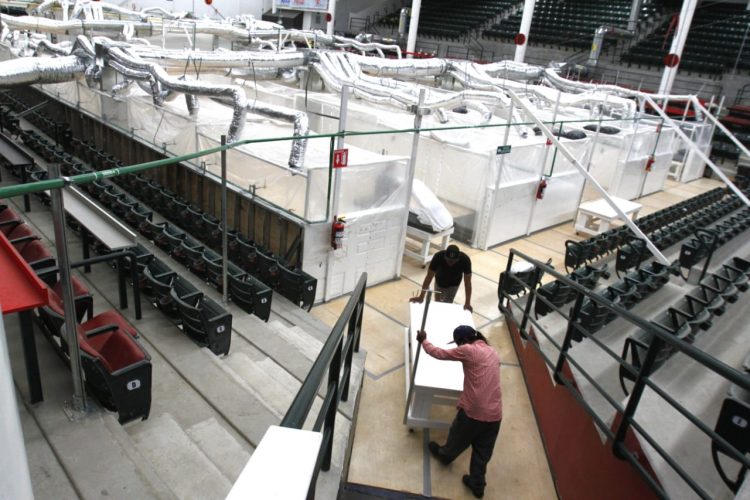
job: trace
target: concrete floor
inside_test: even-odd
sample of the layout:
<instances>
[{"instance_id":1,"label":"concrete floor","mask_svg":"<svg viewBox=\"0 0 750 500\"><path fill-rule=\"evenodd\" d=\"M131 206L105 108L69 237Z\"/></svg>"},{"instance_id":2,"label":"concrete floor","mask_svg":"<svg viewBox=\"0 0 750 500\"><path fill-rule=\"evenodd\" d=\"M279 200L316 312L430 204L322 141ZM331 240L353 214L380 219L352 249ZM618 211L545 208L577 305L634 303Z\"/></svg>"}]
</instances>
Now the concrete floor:
<instances>
[{"instance_id":1,"label":"concrete floor","mask_svg":"<svg viewBox=\"0 0 750 500\"><path fill-rule=\"evenodd\" d=\"M432 430L410 432L402 422L405 400L405 381L403 351L403 333L409 322L408 298L416 294L426 271L414 260L405 256L400 279L367 289L362 344L367 351L364 382L356 428L348 482L434 497L458 499L473 497L461 482L461 476L468 472L469 452L465 452L456 462L446 468L431 459L426 445L430 440L443 441L448 432ZM569 239L580 240L584 237L576 235L573 223L568 222L483 251L457 243L472 259L474 323L500 353L504 409L504 418L493 458L489 465L485 498L541 499L555 498L557 494L522 374L505 323L497 307L497 289L499 273L505 269L510 250L514 248L542 261L550 259L557 269L564 269L564 242ZM686 185L668 180L664 191L637 200L643 205L639 215L644 216L723 184L711 179L698 179ZM313 308L312 315L330 325L335 322L346 301L341 298ZM444 418L450 419L456 410L446 407ZM455 302L464 303L462 286Z\"/></svg>"}]
</instances>

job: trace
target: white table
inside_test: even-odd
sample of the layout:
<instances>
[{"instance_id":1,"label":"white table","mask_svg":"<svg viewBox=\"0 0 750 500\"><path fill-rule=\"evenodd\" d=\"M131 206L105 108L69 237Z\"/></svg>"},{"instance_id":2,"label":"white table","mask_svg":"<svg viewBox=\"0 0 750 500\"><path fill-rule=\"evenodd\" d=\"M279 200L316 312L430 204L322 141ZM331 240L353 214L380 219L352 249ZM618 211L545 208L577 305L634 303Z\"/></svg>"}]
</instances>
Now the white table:
<instances>
[{"instance_id":1,"label":"white table","mask_svg":"<svg viewBox=\"0 0 750 500\"><path fill-rule=\"evenodd\" d=\"M600 234L609 230L611 222L617 218L618 214L605 199L601 198L596 200L583 203L579 206L575 227L576 232L582 232L593 235ZM642 206L641 204L620 198L616 197L611 197L616 206L630 218L635 219Z\"/></svg>"},{"instance_id":2,"label":"white table","mask_svg":"<svg viewBox=\"0 0 750 500\"><path fill-rule=\"evenodd\" d=\"M463 368L461 363L457 361L438 360L421 351L416 370L412 400L407 402L408 408L406 424L411 428L448 428L452 422L437 419L431 416L432 405L449 405L455 407L463 388ZM425 329L428 339L433 345L445 349L455 348L455 344L447 344L453 340L452 334L455 327L465 324L474 327L473 316L460 305L443 303L433 301L430 305ZM405 356L406 394L408 398L411 372L413 368L417 346L416 335L421 326L424 304L410 303L410 328L405 329Z\"/></svg>"},{"instance_id":3,"label":"white table","mask_svg":"<svg viewBox=\"0 0 750 500\"><path fill-rule=\"evenodd\" d=\"M439 237L441 240L438 246L439 250L445 250L448 245L450 237L455 229L452 227L439 232L431 232L407 225L407 236L420 242L421 248L419 252L415 252L405 247L404 254L420 261L423 267L431 261L433 256L429 254L432 244L432 240Z\"/></svg>"}]
</instances>

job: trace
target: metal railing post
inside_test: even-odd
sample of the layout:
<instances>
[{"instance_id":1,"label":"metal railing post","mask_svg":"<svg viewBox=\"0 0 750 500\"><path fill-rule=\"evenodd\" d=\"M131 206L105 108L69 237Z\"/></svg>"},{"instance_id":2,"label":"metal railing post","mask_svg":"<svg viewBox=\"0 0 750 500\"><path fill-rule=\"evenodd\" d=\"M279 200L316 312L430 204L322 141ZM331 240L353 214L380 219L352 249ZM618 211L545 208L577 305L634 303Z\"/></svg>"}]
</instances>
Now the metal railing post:
<instances>
[{"instance_id":1,"label":"metal railing post","mask_svg":"<svg viewBox=\"0 0 750 500\"><path fill-rule=\"evenodd\" d=\"M330 470L332 455L333 437L338 401L337 403L343 342L343 337L341 337L332 358L329 366L328 381L329 394L333 394L333 398L327 410L324 427L324 435L329 432L329 438L325 444L326 448L324 454L321 469L325 471Z\"/></svg>"},{"instance_id":2,"label":"metal railing post","mask_svg":"<svg viewBox=\"0 0 750 500\"><path fill-rule=\"evenodd\" d=\"M646 385L645 381L651 372L657 356L661 350L664 342L659 336L653 335L649 348L637 376L632 390L629 397L625 410L613 441L613 452L617 458L623 459L626 453L623 450L625 437L630 426L630 422L637 408ZM654 328L660 328L655 325Z\"/></svg>"},{"instance_id":3,"label":"metal railing post","mask_svg":"<svg viewBox=\"0 0 750 500\"><path fill-rule=\"evenodd\" d=\"M554 379L559 384L563 383L560 376L567 353L572 343L572 338L573 332L576 328L575 324L579 315L585 294L578 292L576 294L576 300L569 318L568 326L556 365L554 371Z\"/></svg>"},{"instance_id":4,"label":"metal railing post","mask_svg":"<svg viewBox=\"0 0 750 500\"><path fill-rule=\"evenodd\" d=\"M222 302L227 305L228 299L228 234L227 211L227 153L226 149L221 149L221 213L222 235ZM223 148L226 144L226 135L221 135L221 145Z\"/></svg>"},{"instance_id":5,"label":"metal railing post","mask_svg":"<svg viewBox=\"0 0 750 500\"><path fill-rule=\"evenodd\" d=\"M60 280L63 286L64 324L65 334L69 347L69 353L74 392L72 399L72 418L76 419L85 414L87 410L86 394L83 383L80 348L78 340L73 286L71 279L71 271L68 253L64 206L62 188L50 190L54 227L55 243L59 268ZM48 164L48 173L52 180L60 177L59 164Z\"/></svg>"}]
</instances>

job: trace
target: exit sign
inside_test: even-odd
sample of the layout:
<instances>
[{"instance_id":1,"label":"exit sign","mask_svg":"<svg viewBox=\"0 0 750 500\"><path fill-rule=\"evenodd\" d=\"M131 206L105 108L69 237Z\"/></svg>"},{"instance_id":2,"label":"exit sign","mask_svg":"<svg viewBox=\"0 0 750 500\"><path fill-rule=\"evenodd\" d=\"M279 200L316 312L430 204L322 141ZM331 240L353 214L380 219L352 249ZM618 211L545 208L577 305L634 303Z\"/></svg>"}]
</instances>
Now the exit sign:
<instances>
[{"instance_id":1,"label":"exit sign","mask_svg":"<svg viewBox=\"0 0 750 500\"><path fill-rule=\"evenodd\" d=\"M348 166L348 149L339 149L334 151L333 160L333 168L342 168Z\"/></svg>"},{"instance_id":2,"label":"exit sign","mask_svg":"<svg viewBox=\"0 0 750 500\"><path fill-rule=\"evenodd\" d=\"M509 145L504 145L506 146L501 146L497 147L497 149L496 154L499 155L503 154L507 154L511 152L511 146Z\"/></svg>"}]
</instances>

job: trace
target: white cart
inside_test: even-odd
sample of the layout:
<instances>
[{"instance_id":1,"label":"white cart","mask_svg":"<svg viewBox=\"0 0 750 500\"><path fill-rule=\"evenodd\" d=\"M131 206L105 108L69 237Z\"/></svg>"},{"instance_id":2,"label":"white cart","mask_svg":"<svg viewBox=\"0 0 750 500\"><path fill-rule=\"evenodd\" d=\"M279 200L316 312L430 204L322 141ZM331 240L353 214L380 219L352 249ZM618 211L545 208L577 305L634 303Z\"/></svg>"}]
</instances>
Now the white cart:
<instances>
[{"instance_id":1,"label":"white cart","mask_svg":"<svg viewBox=\"0 0 750 500\"><path fill-rule=\"evenodd\" d=\"M461 362L438 360L423 352L419 355L411 401L407 401L406 424L409 428L448 428L451 422L437 419L431 416L432 405L449 405L455 407L463 389L463 370ZM452 332L458 325L474 325L471 313L458 304L448 304L433 301L430 305L425 328L428 340L433 344L444 349L454 348L455 344L447 344L453 340ZM414 364L418 343L415 338L422 322L424 304L410 303L410 327L405 329L405 378L407 399L409 394L410 377Z\"/></svg>"}]
</instances>

